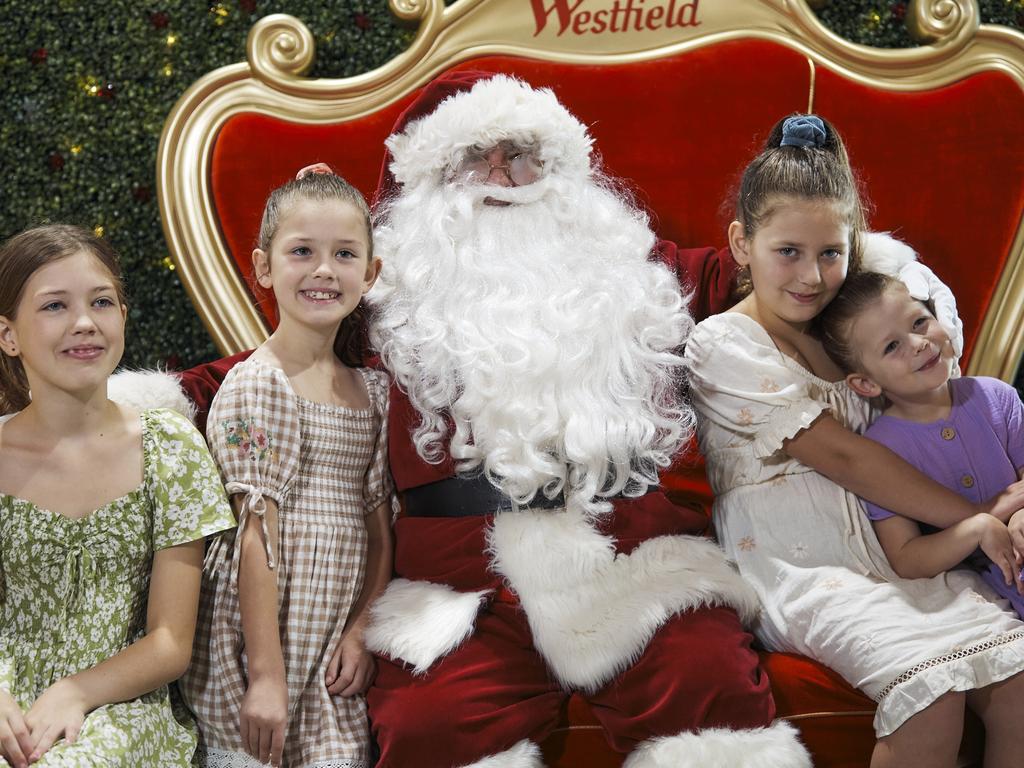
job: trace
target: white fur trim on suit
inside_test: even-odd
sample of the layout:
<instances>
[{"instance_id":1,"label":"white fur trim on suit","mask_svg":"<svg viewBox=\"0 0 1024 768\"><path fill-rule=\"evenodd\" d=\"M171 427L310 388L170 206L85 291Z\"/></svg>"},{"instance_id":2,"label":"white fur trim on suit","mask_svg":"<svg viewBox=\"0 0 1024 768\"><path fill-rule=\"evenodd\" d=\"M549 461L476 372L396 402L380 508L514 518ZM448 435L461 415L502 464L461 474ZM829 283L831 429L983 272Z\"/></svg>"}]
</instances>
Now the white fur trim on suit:
<instances>
[{"instance_id":1,"label":"white fur trim on suit","mask_svg":"<svg viewBox=\"0 0 1024 768\"><path fill-rule=\"evenodd\" d=\"M917 254L909 245L895 238L889 232L865 232L862 236L862 266L865 271L878 272L894 276L898 273L902 266L917 259Z\"/></svg>"},{"instance_id":2,"label":"white fur trim on suit","mask_svg":"<svg viewBox=\"0 0 1024 768\"><path fill-rule=\"evenodd\" d=\"M136 371L120 370L108 379L108 397L117 403L141 410L153 408L167 408L177 411L194 423L196 410L195 406L182 390L177 376L168 372L156 370L146 371Z\"/></svg>"},{"instance_id":3,"label":"white fur trim on suit","mask_svg":"<svg viewBox=\"0 0 1024 768\"><path fill-rule=\"evenodd\" d=\"M744 621L750 622L759 611L755 593L728 562L723 552L709 539L690 536L661 536L642 542L631 554L615 554L613 540L594 529L581 512L520 511L498 514L488 540L495 570L504 576L518 595L528 618L537 648L548 662L557 679L566 686L593 692L636 661L657 629L674 614L702 606L725 605L735 608Z\"/></svg>"},{"instance_id":4,"label":"white fur trim on suit","mask_svg":"<svg viewBox=\"0 0 1024 768\"><path fill-rule=\"evenodd\" d=\"M423 675L438 658L452 651L471 634L481 603L490 590L460 593L449 586L422 581L416 582L405 579L394 579L370 607L370 622L365 632L365 643L369 650L412 665L414 674Z\"/></svg>"},{"instance_id":5,"label":"white fur trim on suit","mask_svg":"<svg viewBox=\"0 0 1024 768\"><path fill-rule=\"evenodd\" d=\"M508 139L521 145L534 145L548 173L578 178L588 174L592 139L584 126L563 107L549 89L535 89L521 81L502 74L478 82L470 89L448 97L429 115L413 122L403 132L393 134L386 143L394 159L390 168L397 181L407 187L427 181L433 184L441 184L448 170L471 146L490 147Z\"/></svg>"},{"instance_id":6,"label":"white fur trim on suit","mask_svg":"<svg viewBox=\"0 0 1024 768\"><path fill-rule=\"evenodd\" d=\"M484 758L471 764L462 766L459 768L544 768L540 751L537 745L527 740L522 740L508 750Z\"/></svg>"},{"instance_id":7,"label":"white fur trim on suit","mask_svg":"<svg viewBox=\"0 0 1024 768\"><path fill-rule=\"evenodd\" d=\"M813 768L810 756L799 740L796 729L788 723L780 720L768 727L744 730L733 730L721 728L706 729L698 732L686 732L675 736L652 739L641 743L624 762L623 768Z\"/></svg>"}]
</instances>

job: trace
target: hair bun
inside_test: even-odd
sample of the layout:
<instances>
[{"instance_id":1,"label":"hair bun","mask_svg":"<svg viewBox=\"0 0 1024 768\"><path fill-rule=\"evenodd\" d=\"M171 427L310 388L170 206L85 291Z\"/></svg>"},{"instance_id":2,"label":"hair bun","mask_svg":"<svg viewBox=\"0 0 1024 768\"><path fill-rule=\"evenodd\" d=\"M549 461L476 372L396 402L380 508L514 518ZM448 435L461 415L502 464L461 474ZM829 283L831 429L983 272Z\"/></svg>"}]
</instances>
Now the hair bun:
<instances>
[{"instance_id":1,"label":"hair bun","mask_svg":"<svg viewBox=\"0 0 1024 768\"><path fill-rule=\"evenodd\" d=\"M823 147L827 134L822 120L814 115L802 115L788 118L784 121L782 128L782 138L779 146L814 147Z\"/></svg>"}]
</instances>

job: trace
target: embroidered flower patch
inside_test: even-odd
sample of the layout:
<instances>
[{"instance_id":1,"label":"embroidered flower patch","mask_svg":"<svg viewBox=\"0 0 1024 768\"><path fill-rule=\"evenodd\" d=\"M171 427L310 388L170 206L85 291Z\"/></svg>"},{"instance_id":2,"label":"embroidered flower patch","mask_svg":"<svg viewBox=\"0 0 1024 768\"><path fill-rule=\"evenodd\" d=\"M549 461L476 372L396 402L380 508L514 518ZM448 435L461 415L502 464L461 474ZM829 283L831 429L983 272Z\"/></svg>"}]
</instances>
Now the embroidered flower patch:
<instances>
[{"instance_id":1,"label":"embroidered flower patch","mask_svg":"<svg viewBox=\"0 0 1024 768\"><path fill-rule=\"evenodd\" d=\"M273 457L274 453L270 434L263 428L255 425L249 420L242 419L221 422L226 434L226 441L229 446L241 453L248 455L250 459L262 461Z\"/></svg>"}]
</instances>

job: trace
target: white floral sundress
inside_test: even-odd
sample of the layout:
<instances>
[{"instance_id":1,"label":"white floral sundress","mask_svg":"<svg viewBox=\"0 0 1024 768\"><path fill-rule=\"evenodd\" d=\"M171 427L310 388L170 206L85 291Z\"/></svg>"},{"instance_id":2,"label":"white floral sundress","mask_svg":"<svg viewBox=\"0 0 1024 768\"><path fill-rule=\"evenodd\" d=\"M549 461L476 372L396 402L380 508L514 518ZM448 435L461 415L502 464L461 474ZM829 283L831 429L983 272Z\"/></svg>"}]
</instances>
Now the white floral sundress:
<instances>
[{"instance_id":1,"label":"white floral sundress","mask_svg":"<svg viewBox=\"0 0 1024 768\"><path fill-rule=\"evenodd\" d=\"M767 649L804 654L830 667L878 703L874 724L877 736L883 737L947 692L978 689L1024 671L1024 623L991 601L998 598L974 571L954 570L930 579L900 579L891 568L857 497L783 452L782 445L826 412L850 429L861 432L870 421L869 405L845 385L822 380L779 351L759 323L741 313L724 313L699 323L687 343L692 399L699 416L699 437L715 499L713 519L719 542L758 593L764 607L754 632Z\"/></svg>"},{"instance_id":2,"label":"white floral sundress","mask_svg":"<svg viewBox=\"0 0 1024 768\"><path fill-rule=\"evenodd\" d=\"M141 486L80 519L71 519L10 495L0 494L0 687L8 691L25 711L54 682L105 661L143 636L153 552L188 542L234 527L234 519L215 467L201 435L185 418L173 411L158 409L141 413L145 476ZM89 713L74 745L60 739L34 766L126 768L189 766L196 744L195 728L181 706L173 707L166 685L134 700L103 706Z\"/></svg>"}]
</instances>

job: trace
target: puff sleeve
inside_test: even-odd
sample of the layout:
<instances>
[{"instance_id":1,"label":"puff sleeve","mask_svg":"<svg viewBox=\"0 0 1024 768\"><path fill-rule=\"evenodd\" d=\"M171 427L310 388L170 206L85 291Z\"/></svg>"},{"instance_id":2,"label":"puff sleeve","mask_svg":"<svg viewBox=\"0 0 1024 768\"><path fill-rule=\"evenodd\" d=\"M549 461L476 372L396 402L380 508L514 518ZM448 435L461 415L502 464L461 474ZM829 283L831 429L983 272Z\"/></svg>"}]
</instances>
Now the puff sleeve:
<instances>
[{"instance_id":1,"label":"puff sleeve","mask_svg":"<svg viewBox=\"0 0 1024 768\"><path fill-rule=\"evenodd\" d=\"M697 325L686 345L685 356L688 362L693 405L703 418L718 426L726 433L750 442L755 458L764 459L780 451L784 442L812 424L829 405L814 389L813 379L788 363L763 328L753 320L737 312L712 317Z\"/></svg>"},{"instance_id":2,"label":"puff sleeve","mask_svg":"<svg viewBox=\"0 0 1024 768\"><path fill-rule=\"evenodd\" d=\"M297 403L283 371L256 361L247 361L229 371L212 404L207 424L207 438L228 495L244 495L239 511L238 522L239 536L253 516L258 517L269 569L277 568L266 521L266 498L274 501L278 508L278 518L284 514L285 500L298 468L301 434ZM240 559L237 539L230 570L230 584L236 589Z\"/></svg>"},{"instance_id":3,"label":"puff sleeve","mask_svg":"<svg viewBox=\"0 0 1024 768\"><path fill-rule=\"evenodd\" d=\"M390 502L393 515L397 512L397 500L394 493L394 485L389 468L388 455L388 432L389 386L387 375L382 371L372 370L367 373L366 382L372 405L379 418L377 433L371 458L367 468L363 489L363 497L366 514L371 514L381 503Z\"/></svg>"},{"instance_id":4,"label":"puff sleeve","mask_svg":"<svg viewBox=\"0 0 1024 768\"><path fill-rule=\"evenodd\" d=\"M154 551L180 545L234 527L234 519L216 468L201 434L184 416L172 410L157 409L144 412L146 449L145 488L152 511L152 547Z\"/></svg>"}]
</instances>

